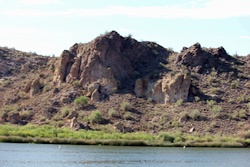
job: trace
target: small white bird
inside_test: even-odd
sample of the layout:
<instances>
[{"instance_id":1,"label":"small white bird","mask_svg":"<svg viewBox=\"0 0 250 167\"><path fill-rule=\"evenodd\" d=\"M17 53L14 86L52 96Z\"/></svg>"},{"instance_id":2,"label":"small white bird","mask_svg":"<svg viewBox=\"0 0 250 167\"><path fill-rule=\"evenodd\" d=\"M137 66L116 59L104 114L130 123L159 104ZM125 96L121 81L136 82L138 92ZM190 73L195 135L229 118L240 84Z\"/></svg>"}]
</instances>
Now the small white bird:
<instances>
[{"instance_id":1,"label":"small white bird","mask_svg":"<svg viewBox=\"0 0 250 167\"><path fill-rule=\"evenodd\" d=\"M185 147L187 146L183 146L183 149L187 148Z\"/></svg>"},{"instance_id":2,"label":"small white bird","mask_svg":"<svg viewBox=\"0 0 250 167\"><path fill-rule=\"evenodd\" d=\"M58 148L61 149L61 145L59 145Z\"/></svg>"}]
</instances>

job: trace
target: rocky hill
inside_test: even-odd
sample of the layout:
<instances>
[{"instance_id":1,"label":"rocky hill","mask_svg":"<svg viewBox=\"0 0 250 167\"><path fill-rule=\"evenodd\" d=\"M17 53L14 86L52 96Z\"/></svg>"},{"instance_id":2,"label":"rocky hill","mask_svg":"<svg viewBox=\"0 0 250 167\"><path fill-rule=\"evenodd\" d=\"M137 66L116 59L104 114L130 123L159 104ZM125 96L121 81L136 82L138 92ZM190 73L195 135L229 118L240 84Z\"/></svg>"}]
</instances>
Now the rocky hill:
<instances>
[{"instance_id":1,"label":"rocky hill","mask_svg":"<svg viewBox=\"0 0 250 167\"><path fill-rule=\"evenodd\" d=\"M30 53L21 52L14 49L0 47L0 124L8 123L22 125L29 123L36 124L49 124L59 127L66 126L76 130L80 129L129 132L134 131L144 131L155 134L161 131L180 131L184 133L207 134L234 134L249 130L250 126L250 55L242 57L228 55L224 47L214 48L206 48L197 43L189 47L184 47L180 53L167 49L154 42L139 42L131 37L122 37L117 32L113 31L98 37L87 43L74 44L69 50L64 50L59 58L42 56Z\"/></svg>"}]
</instances>

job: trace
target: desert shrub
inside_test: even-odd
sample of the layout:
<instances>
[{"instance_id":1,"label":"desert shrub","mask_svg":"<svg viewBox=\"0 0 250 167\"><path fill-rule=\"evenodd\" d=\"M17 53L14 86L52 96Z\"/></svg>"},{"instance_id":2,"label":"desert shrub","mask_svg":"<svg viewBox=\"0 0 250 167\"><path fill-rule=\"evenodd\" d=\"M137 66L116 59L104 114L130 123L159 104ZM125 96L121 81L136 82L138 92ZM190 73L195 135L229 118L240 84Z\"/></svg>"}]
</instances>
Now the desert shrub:
<instances>
[{"instance_id":1,"label":"desert shrub","mask_svg":"<svg viewBox=\"0 0 250 167\"><path fill-rule=\"evenodd\" d=\"M215 121L211 122L210 127L212 128L216 128L217 127L217 123L218 122Z\"/></svg>"},{"instance_id":2,"label":"desert shrub","mask_svg":"<svg viewBox=\"0 0 250 167\"><path fill-rule=\"evenodd\" d=\"M85 96L81 96L79 97L74 100L74 104L79 107L83 108L87 106L88 104L88 98Z\"/></svg>"},{"instance_id":3,"label":"desert shrub","mask_svg":"<svg viewBox=\"0 0 250 167\"><path fill-rule=\"evenodd\" d=\"M190 118L188 113L185 111L184 111L180 113L180 120L185 120L185 121L189 119Z\"/></svg>"},{"instance_id":4,"label":"desert shrub","mask_svg":"<svg viewBox=\"0 0 250 167\"><path fill-rule=\"evenodd\" d=\"M206 102L208 106L212 106L216 104L217 104L217 102L213 100L207 100Z\"/></svg>"},{"instance_id":5,"label":"desert shrub","mask_svg":"<svg viewBox=\"0 0 250 167\"><path fill-rule=\"evenodd\" d=\"M182 106L183 102L183 99L180 99L176 101L176 105L178 106Z\"/></svg>"},{"instance_id":6,"label":"desert shrub","mask_svg":"<svg viewBox=\"0 0 250 167\"><path fill-rule=\"evenodd\" d=\"M47 92L51 90L51 89L50 85L46 84L45 86L44 84L43 91L43 92Z\"/></svg>"},{"instance_id":7,"label":"desert shrub","mask_svg":"<svg viewBox=\"0 0 250 167\"><path fill-rule=\"evenodd\" d=\"M237 101L240 103L246 103L250 102L250 96L245 95L247 94L243 94L237 98Z\"/></svg>"},{"instance_id":8,"label":"desert shrub","mask_svg":"<svg viewBox=\"0 0 250 167\"><path fill-rule=\"evenodd\" d=\"M149 97L148 99L147 97L147 102L149 103L153 103L153 99Z\"/></svg>"},{"instance_id":9,"label":"desert shrub","mask_svg":"<svg viewBox=\"0 0 250 167\"><path fill-rule=\"evenodd\" d=\"M26 111L23 111L19 112L19 114L22 120L23 119L31 119L31 116L34 114L30 111L24 110Z\"/></svg>"},{"instance_id":10,"label":"desert shrub","mask_svg":"<svg viewBox=\"0 0 250 167\"><path fill-rule=\"evenodd\" d=\"M200 97L196 96L194 97L196 102L199 102L200 101Z\"/></svg>"},{"instance_id":11,"label":"desert shrub","mask_svg":"<svg viewBox=\"0 0 250 167\"><path fill-rule=\"evenodd\" d=\"M130 120L132 117L130 112L126 112L123 117L125 118L123 119Z\"/></svg>"},{"instance_id":12,"label":"desert shrub","mask_svg":"<svg viewBox=\"0 0 250 167\"><path fill-rule=\"evenodd\" d=\"M235 89L239 87L239 85L237 81L235 79L231 84L231 88Z\"/></svg>"},{"instance_id":13,"label":"desert shrub","mask_svg":"<svg viewBox=\"0 0 250 167\"><path fill-rule=\"evenodd\" d=\"M116 110L112 108L113 109L109 109L108 113L109 117L118 117L119 113L118 115L118 111L116 111Z\"/></svg>"},{"instance_id":14,"label":"desert shrub","mask_svg":"<svg viewBox=\"0 0 250 167\"><path fill-rule=\"evenodd\" d=\"M239 111L239 118L246 119L247 119L247 114L246 110L242 109Z\"/></svg>"},{"instance_id":15,"label":"desert shrub","mask_svg":"<svg viewBox=\"0 0 250 167\"><path fill-rule=\"evenodd\" d=\"M23 99L25 99L29 97L29 96L26 92L22 91L21 91L17 94Z\"/></svg>"},{"instance_id":16,"label":"desert shrub","mask_svg":"<svg viewBox=\"0 0 250 167\"><path fill-rule=\"evenodd\" d=\"M120 106L120 109L123 111L128 111L132 109L133 107L129 102L123 101Z\"/></svg>"},{"instance_id":17,"label":"desert shrub","mask_svg":"<svg viewBox=\"0 0 250 167\"><path fill-rule=\"evenodd\" d=\"M222 107L219 105L213 105L211 109L212 112L217 113L222 111Z\"/></svg>"},{"instance_id":18,"label":"desert shrub","mask_svg":"<svg viewBox=\"0 0 250 167\"><path fill-rule=\"evenodd\" d=\"M194 120L199 120L201 118L201 114L199 110L197 109L193 110L189 115L189 117L193 119Z\"/></svg>"},{"instance_id":19,"label":"desert shrub","mask_svg":"<svg viewBox=\"0 0 250 167\"><path fill-rule=\"evenodd\" d=\"M249 81L244 85L246 88L250 88L250 81Z\"/></svg>"},{"instance_id":20,"label":"desert shrub","mask_svg":"<svg viewBox=\"0 0 250 167\"><path fill-rule=\"evenodd\" d=\"M95 110L97 111L92 112L90 116L89 115L89 120L93 123L99 123L103 120L101 112L99 110Z\"/></svg>"},{"instance_id":21,"label":"desert shrub","mask_svg":"<svg viewBox=\"0 0 250 167\"><path fill-rule=\"evenodd\" d=\"M234 111L232 115L231 113L231 118L235 120L237 120L239 117L239 112L238 111Z\"/></svg>"},{"instance_id":22,"label":"desert shrub","mask_svg":"<svg viewBox=\"0 0 250 167\"><path fill-rule=\"evenodd\" d=\"M223 93L224 92L220 89L222 88L212 88L211 87L210 92L218 95Z\"/></svg>"},{"instance_id":23,"label":"desert shrub","mask_svg":"<svg viewBox=\"0 0 250 167\"><path fill-rule=\"evenodd\" d=\"M162 140L165 141L173 143L175 139L176 138L172 135L166 132L162 132L158 134L160 135L157 136L157 138Z\"/></svg>"},{"instance_id":24,"label":"desert shrub","mask_svg":"<svg viewBox=\"0 0 250 167\"><path fill-rule=\"evenodd\" d=\"M234 103L235 100L231 98L228 100L228 103L232 103L230 104Z\"/></svg>"},{"instance_id":25,"label":"desert shrub","mask_svg":"<svg viewBox=\"0 0 250 167\"><path fill-rule=\"evenodd\" d=\"M65 106L60 109L61 113L61 115L63 118L67 117L70 113L71 112L71 108L67 107L69 106Z\"/></svg>"},{"instance_id":26,"label":"desert shrub","mask_svg":"<svg viewBox=\"0 0 250 167\"><path fill-rule=\"evenodd\" d=\"M80 81L78 80L76 80L72 82L72 86L80 88L81 86Z\"/></svg>"}]
</instances>

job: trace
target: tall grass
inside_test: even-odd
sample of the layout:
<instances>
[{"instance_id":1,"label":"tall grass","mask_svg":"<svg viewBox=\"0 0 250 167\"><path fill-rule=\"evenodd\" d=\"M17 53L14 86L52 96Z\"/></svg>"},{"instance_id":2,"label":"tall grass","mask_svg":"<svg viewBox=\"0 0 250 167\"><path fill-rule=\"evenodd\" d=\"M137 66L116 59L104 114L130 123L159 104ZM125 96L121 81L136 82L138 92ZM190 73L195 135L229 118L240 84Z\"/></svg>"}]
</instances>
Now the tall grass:
<instances>
[{"instance_id":1,"label":"tall grass","mask_svg":"<svg viewBox=\"0 0 250 167\"><path fill-rule=\"evenodd\" d=\"M171 132L162 132L154 135L144 132L122 133L114 131L110 132L98 131L88 131L84 130L74 131L68 128L56 128L52 126L48 125L44 125L40 126L36 125L28 124L24 126L16 126L5 124L7 125L0 125L0 142L37 143L49 143L72 144L99 144L103 145L136 146L190 146L194 147L198 146L211 147L243 147L250 146L249 132L243 133L237 136L226 136L212 135L214 136L208 134L203 136L196 135L184 134L181 132L169 133Z\"/></svg>"}]
</instances>

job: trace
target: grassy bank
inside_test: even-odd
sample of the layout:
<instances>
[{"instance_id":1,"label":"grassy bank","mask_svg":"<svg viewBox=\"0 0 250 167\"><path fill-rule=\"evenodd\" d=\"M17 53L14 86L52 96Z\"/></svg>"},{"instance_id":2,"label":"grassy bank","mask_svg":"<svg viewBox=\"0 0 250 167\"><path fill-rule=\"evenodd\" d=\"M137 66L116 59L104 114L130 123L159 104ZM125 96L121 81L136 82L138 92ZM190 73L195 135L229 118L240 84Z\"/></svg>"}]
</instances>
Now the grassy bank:
<instances>
[{"instance_id":1,"label":"grassy bank","mask_svg":"<svg viewBox=\"0 0 250 167\"><path fill-rule=\"evenodd\" d=\"M207 135L203 136L183 134L179 132L173 133L162 132L157 135L154 135L143 132L125 133L113 132L109 133L101 131L88 131L84 130L74 131L68 128L56 128L49 125L45 125L41 126L28 124L24 126L0 125L0 142L28 143L36 143L59 144L71 144L94 145L102 145L125 146L157 146L180 147L184 146L191 147L246 147L250 146L250 139L245 139L233 136L215 136Z\"/></svg>"}]
</instances>

